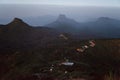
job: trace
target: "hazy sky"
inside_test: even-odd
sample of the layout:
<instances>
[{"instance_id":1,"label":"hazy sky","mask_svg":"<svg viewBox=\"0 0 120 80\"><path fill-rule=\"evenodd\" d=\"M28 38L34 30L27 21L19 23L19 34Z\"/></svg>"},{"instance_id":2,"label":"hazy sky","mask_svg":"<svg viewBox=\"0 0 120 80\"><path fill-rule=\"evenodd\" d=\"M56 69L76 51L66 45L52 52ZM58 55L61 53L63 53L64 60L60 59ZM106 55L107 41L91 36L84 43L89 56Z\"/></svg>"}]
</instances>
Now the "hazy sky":
<instances>
[{"instance_id":1,"label":"hazy sky","mask_svg":"<svg viewBox=\"0 0 120 80\"><path fill-rule=\"evenodd\" d=\"M95 6L120 6L120 0L0 0L0 3L9 4L48 4L63 5L81 5L84 6L82 5L89 6L87 5L92 6L90 5Z\"/></svg>"},{"instance_id":2,"label":"hazy sky","mask_svg":"<svg viewBox=\"0 0 120 80\"><path fill-rule=\"evenodd\" d=\"M94 18L103 17L108 17L113 18L120 19L120 0L0 0L0 19L9 18L20 17L18 18L29 17L36 17L49 15L52 16L58 16L60 14L64 14L71 18L72 18L78 21L83 21L90 20Z\"/></svg>"}]
</instances>

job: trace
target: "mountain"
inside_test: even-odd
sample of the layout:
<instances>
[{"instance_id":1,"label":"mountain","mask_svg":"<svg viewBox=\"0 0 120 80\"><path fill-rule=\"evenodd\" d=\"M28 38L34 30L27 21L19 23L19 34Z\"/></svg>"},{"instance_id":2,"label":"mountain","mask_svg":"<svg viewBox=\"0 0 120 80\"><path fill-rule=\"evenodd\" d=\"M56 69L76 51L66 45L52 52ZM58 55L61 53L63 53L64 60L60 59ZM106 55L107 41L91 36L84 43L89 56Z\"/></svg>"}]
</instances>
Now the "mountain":
<instances>
[{"instance_id":1,"label":"mountain","mask_svg":"<svg viewBox=\"0 0 120 80\"><path fill-rule=\"evenodd\" d=\"M41 25L47 24L44 26L50 27L48 28L53 28L57 31L64 33L72 34L73 35L77 35L76 37L83 39L99 38L120 38L120 26L119 28L120 24L120 20L114 19L107 17L101 17L99 18L95 21L85 22L83 23L77 22L74 20L69 18L62 14L61 16L60 14L56 20L54 19L57 17L53 16L48 16L38 17L34 18L36 17L31 17L23 18L24 21L32 25L39 25L43 24ZM16 28L19 30L21 29ZM3 21L5 21L4 19ZM21 28L20 26L19 28ZM28 30L27 28L26 30Z\"/></svg>"},{"instance_id":2,"label":"mountain","mask_svg":"<svg viewBox=\"0 0 120 80\"><path fill-rule=\"evenodd\" d=\"M0 51L4 51L11 50L13 47L13 50L18 49L22 49L26 50L27 49L31 49L35 47L39 48L39 47L43 46L42 47L46 46L46 43L48 43L52 41L57 38L58 34L54 29L45 27L34 27L29 25L22 20L18 18L15 18L14 20L6 25L0 25L0 42L1 46L0 47Z\"/></svg>"},{"instance_id":3,"label":"mountain","mask_svg":"<svg viewBox=\"0 0 120 80\"><path fill-rule=\"evenodd\" d=\"M93 34L97 34L99 37L104 38L120 38L120 20L118 20L106 17L101 17L96 20L97 21L85 23L84 25L87 29L89 31L93 32Z\"/></svg>"},{"instance_id":4,"label":"mountain","mask_svg":"<svg viewBox=\"0 0 120 80\"><path fill-rule=\"evenodd\" d=\"M39 25L43 26L56 20L57 16L47 15L43 16L39 16L35 17L22 17L20 18L29 24L33 26L41 26ZM5 24L11 21L12 18L7 18L9 17L5 18L0 18L0 24Z\"/></svg>"},{"instance_id":5,"label":"mountain","mask_svg":"<svg viewBox=\"0 0 120 80\"><path fill-rule=\"evenodd\" d=\"M77 31L77 29L80 25L81 24L72 19L67 18L65 15L59 15L59 16L56 21L55 21L51 23L46 25L47 27L51 27L57 30L62 32L73 33L77 33L76 29Z\"/></svg>"},{"instance_id":6,"label":"mountain","mask_svg":"<svg viewBox=\"0 0 120 80\"><path fill-rule=\"evenodd\" d=\"M89 22L79 23L72 19L67 18L65 15L59 15L58 19L55 21L45 26L51 27L59 31L72 34L77 35L77 37L81 38L82 39L89 39L93 38L91 39L98 38L120 38L120 20L110 18L106 17L101 17L99 18L95 21Z\"/></svg>"},{"instance_id":7,"label":"mountain","mask_svg":"<svg viewBox=\"0 0 120 80\"><path fill-rule=\"evenodd\" d=\"M107 39L95 40L90 40L72 39L70 34L66 33L57 32L55 29L46 27L39 27L41 26L36 27L28 25L27 23L22 20L18 18L16 18L11 22L6 25L0 25L0 80L57 80L62 80L66 79L67 80L77 78L77 79L81 78L85 80L104 80L105 78L110 76L110 78L117 76L119 76L120 64L120 41L119 39L105 40ZM65 20L65 16L61 15L58 21L61 22ZM68 65L63 65L67 63ZM71 63L73 64L69 66L70 63L71 64ZM103 19L101 20L104 22ZM81 31L83 31L82 28Z\"/></svg>"},{"instance_id":8,"label":"mountain","mask_svg":"<svg viewBox=\"0 0 120 80\"><path fill-rule=\"evenodd\" d=\"M27 36L30 32L32 28L31 26L30 26L26 23L20 19L18 18L14 18L11 22L6 25L1 25L0 28L1 29L0 33L1 37L0 36L1 39L5 39L9 41L9 39L12 39L17 38L15 39L22 38L23 40L23 37L27 37Z\"/></svg>"}]
</instances>

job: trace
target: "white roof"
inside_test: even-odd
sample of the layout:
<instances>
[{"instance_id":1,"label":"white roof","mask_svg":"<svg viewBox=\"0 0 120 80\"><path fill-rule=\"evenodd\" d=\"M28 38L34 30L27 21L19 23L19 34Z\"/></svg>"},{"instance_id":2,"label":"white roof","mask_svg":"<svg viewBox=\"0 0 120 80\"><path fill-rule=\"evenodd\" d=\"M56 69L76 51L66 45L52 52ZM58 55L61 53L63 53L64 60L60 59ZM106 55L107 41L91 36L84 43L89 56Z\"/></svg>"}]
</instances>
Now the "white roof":
<instances>
[{"instance_id":1,"label":"white roof","mask_svg":"<svg viewBox=\"0 0 120 80\"><path fill-rule=\"evenodd\" d=\"M62 65L69 66L73 66L75 64L72 62L63 62Z\"/></svg>"}]
</instances>

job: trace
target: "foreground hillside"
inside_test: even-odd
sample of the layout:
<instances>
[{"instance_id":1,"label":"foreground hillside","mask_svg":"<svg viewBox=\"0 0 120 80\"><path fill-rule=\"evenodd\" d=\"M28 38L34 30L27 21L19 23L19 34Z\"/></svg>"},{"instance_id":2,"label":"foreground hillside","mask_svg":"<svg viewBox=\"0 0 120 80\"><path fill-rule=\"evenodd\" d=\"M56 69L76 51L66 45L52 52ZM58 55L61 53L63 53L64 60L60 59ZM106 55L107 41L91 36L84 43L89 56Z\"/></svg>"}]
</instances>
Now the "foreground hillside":
<instances>
[{"instance_id":1,"label":"foreground hillside","mask_svg":"<svg viewBox=\"0 0 120 80\"><path fill-rule=\"evenodd\" d=\"M61 42L61 45L47 46L49 47L40 48L34 51L31 50L27 51L14 51L9 54L0 54L0 78L3 80L46 80L50 79L53 80L57 78L57 79L64 80L65 77L67 80L70 78L72 79L77 78L83 78L87 80L103 80L104 77L105 79L105 76L110 77L120 76L119 74L120 60L120 40L94 40L95 45L90 45L89 40L83 41L78 41L74 40L70 41L69 39L69 41L65 43ZM66 63L68 62L73 64L74 65L65 65L64 63L68 64ZM82 47L85 46L89 46L85 48ZM57 43L53 43L51 44L55 44ZM110 76L110 74L114 74L112 75ZM101 75L101 79L100 78Z\"/></svg>"},{"instance_id":2,"label":"foreground hillside","mask_svg":"<svg viewBox=\"0 0 120 80\"><path fill-rule=\"evenodd\" d=\"M81 80L79 79L88 80L119 80L120 72L120 39L89 39L83 40L74 37L69 34L65 33L58 32L51 28L39 27L32 27L21 20L17 18L15 18L12 22L6 25L0 25L0 80L74 80L76 79Z\"/></svg>"}]
</instances>

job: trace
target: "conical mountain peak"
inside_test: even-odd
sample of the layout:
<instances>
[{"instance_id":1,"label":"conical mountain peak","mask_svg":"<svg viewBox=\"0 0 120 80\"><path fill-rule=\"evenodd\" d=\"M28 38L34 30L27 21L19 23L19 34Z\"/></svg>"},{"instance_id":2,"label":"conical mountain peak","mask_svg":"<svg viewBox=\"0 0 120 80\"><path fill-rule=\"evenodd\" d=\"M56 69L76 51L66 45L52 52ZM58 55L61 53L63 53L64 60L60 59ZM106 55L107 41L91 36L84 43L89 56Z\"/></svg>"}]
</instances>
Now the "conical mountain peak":
<instances>
[{"instance_id":1,"label":"conical mountain peak","mask_svg":"<svg viewBox=\"0 0 120 80\"><path fill-rule=\"evenodd\" d=\"M18 18L14 18L14 20L12 21L17 22L23 22L22 19Z\"/></svg>"},{"instance_id":2,"label":"conical mountain peak","mask_svg":"<svg viewBox=\"0 0 120 80\"><path fill-rule=\"evenodd\" d=\"M66 19L67 18L66 15L61 14L61 16L60 14L58 18L61 19Z\"/></svg>"},{"instance_id":3,"label":"conical mountain peak","mask_svg":"<svg viewBox=\"0 0 120 80\"><path fill-rule=\"evenodd\" d=\"M61 14L60 14L57 20L58 21L64 21L68 19L66 16L67 15Z\"/></svg>"},{"instance_id":4,"label":"conical mountain peak","mask_svg":"<svg viewBox=\"0 0 120 80\"><path fill-rule=\"evenodd\" d=\"M23 19L18 18L14 18L13 21L8 24L8 25L12 25L17 26L17 25L22 26L27 26L29 25L22 20Z\"/></svg>"},{"instance_id":5,"label":"conical mountain peak","mask_svg":"<svg viewBox=\"0 0 120 80\"><path fill-rule=\"evenodd\" d=\"M61 14L60 14L57 19L56 22L68 24L79 24L79 23L75 21L75 20L68 17L65 16L67 15Z\"/></svg>"}]
</instances>

